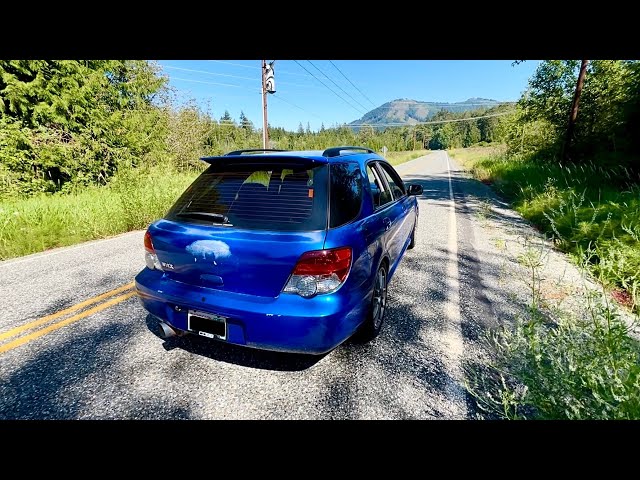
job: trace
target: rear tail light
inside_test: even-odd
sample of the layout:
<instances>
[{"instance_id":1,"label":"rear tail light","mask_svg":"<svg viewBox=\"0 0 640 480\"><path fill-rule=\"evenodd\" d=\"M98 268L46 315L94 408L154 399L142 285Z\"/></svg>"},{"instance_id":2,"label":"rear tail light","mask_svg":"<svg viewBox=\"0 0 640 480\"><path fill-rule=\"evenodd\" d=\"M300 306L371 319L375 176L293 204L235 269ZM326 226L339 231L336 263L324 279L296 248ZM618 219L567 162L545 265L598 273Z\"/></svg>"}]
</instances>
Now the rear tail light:
<instances>
[{"instance_id":1,"label":"rear tail light","mask_svg":"<svg viewBox=\"0 0 640 480\"><path fill-rule=\"evenodd\" d=\"M149 269L156 269L162 271L162 267L155 251L149 231L147 231L144 236L145 258L145 263Z\"/></svg>"},{"instance_id":2,"label":"rear tail light","mask_svg":"<svg viewBox=\"0 0 640 480\"><path fill-rule=\"evenodd\" d=\"M305 252L298 261L283 291L289 293L296 293L303 297L308 298L318 294L330 293L336 290L346 279L351 266L352 251L350 247L342 247L340 248Z\"/></svg>"}]
</instances>

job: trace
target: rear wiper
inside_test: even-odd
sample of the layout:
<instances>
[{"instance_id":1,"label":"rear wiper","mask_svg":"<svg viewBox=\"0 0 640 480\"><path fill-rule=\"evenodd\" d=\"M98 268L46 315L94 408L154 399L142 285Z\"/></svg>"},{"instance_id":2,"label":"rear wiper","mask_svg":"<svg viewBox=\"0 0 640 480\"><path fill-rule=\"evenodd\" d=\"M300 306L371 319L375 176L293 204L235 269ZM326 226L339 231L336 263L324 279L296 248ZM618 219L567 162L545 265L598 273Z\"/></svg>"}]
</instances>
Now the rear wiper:
<instances>
[{"instance_id":1,"label":"rear wiper","mask_svg":"<svg viewBox=\"0 0 640 480\"><path fill-rule=\"evenodd\" d=\"M226 215L217 213L203 212L181 212L176 214L177 216L184 217L209 220L216 224L220 224L226 226L234 226L228 222L230 221Z\"/></svg>"}]
</instances>

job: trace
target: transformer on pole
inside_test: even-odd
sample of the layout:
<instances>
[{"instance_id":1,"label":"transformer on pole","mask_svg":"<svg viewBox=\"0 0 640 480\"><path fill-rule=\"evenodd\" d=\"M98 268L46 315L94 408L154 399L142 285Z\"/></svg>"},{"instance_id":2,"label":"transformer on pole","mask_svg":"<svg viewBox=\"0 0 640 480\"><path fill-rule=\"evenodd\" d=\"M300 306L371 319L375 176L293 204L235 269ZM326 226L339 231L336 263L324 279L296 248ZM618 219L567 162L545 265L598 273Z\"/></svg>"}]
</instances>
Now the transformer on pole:
<instances>
[{"instance_id":1,"label":"transformer on pole","mask_svg":"<svg viewBox=\"0 0 640 480\"><path fill-rule=\"evenodd\" d=\"M267 107L267 93L271 94L275 93L274 67L275 60L269 63L265 60L262 60L262 89L263 117L263 148L268 148L269 141L268 132Z\"/></svg>"}]
</instances>

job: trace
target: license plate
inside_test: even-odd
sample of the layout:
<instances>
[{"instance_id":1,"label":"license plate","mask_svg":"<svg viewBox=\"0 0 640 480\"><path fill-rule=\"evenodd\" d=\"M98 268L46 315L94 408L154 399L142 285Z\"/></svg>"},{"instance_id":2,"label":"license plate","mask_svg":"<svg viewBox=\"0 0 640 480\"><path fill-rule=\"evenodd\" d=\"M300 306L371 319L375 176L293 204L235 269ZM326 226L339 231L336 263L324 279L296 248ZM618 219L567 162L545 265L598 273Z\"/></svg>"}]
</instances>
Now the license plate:
<instances>
[{"instance_id":1,"label":"license plate","mask_svg":"<svg viewBox=\"0 0 640 480\"><path fill-rule=\"evenodd\" d=\"M188 330L202 336L210 338L216 338L222 340L226 340L227 334L227 318L219 315L193 310L188 310Z\"/></svg>"}]
</instances>

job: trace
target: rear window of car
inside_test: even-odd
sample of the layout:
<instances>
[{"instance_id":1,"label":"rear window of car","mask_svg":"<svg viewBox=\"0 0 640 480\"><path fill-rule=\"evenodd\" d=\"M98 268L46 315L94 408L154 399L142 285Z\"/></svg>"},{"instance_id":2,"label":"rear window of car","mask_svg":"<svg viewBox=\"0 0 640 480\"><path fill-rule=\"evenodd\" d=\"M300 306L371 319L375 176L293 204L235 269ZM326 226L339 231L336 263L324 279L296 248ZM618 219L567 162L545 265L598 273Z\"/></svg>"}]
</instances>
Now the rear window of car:
<instances>
[{"instance_id":1,"label":"rear window of car","mask_svg":"<svg viewBox=\"0 0 640 480\"><path fill-rule=\"evenodd\" d=\"M288 161L278 162L245 162L234 163L214 163L193 182L169 211L166 218L170 220L203 224L222 224L226 226L247 229L302 231L320 230L326 228L327 220L327 165L315 166L307 164Z\"/></svg>"},{"instance_id":2,"label":"rear window of car","mask_svg":"<svg viewBox=\"0 0 640 480\"><path fill-rule=\"evenodd\" d=\"M359 214L362 202L362 173L357 163L332 163L330 173L330 227L334 228L350 222Z\"/></svg>"}]
</instances>

